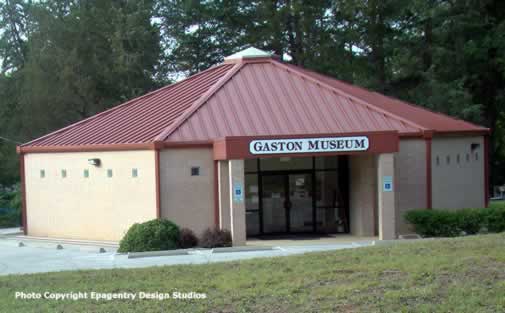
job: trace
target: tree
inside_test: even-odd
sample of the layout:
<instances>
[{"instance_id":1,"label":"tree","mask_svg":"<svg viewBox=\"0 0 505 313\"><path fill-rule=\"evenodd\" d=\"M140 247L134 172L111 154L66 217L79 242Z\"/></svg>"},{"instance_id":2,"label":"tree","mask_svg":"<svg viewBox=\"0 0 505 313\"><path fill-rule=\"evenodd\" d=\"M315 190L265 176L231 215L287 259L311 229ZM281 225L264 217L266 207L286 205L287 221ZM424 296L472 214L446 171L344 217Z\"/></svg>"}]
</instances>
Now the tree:
<instances>
[{"instance_id":1,"label":"tree","mask_svg":"<svg viewBox=\"0 0 505 313\"><path fill-rule=\"evenodd\" d=\"M22 71L23 85L20 101L25 124L31 124L30 128L25 128L24 137L32 138L86 117L145 92L157 86L154 80L156 68L160 58L159 31L151 22L153 3L149 1L120 1L112 0L74 1L59 0L35 3L31 11L34 25L27 42L28 58Z\"/></svg>"}]
</instances>

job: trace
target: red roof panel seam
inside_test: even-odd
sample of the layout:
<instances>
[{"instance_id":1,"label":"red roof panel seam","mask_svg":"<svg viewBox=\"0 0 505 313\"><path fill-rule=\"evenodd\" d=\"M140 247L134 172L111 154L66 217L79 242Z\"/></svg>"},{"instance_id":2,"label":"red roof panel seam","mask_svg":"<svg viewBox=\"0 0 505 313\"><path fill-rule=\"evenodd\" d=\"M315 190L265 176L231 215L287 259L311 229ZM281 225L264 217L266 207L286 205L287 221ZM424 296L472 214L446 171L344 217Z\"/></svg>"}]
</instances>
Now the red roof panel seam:
<instances>
[{"instance_id":1,"label":"red roof panel seam","mask_svg":"<svg viewBox=\"0 0 505 313\"><path fill-rule=\"evenodd\" d=\"M284 107L283 108L284 113L285 112L286 116L294 116L293 120L291 123L295 122L298 129L302 128L308 129L304 124L304 119L297 114L290 114L290 111L294 111L292 107L294 103L289 95L286 91L286 84L285 77L287 73L285 73L282 71L274 70L276 71L272 71L272 78L277 82L272 85L277 94L281 95L277 96L279 103L283 102L285 104L280 106ZM284 111L287 107L288 112Z\"/></svg>"},{"instance_id":2,"label":"red roof panel seam","mask_svg":"<svg viewBox=\"0 0 505 313\"><path fill-rule=\"evenodd\" d=\"M135 142L139 140L144 140L141 138L152 138L151 131L155 130L159 132L163 129L159 122L152 123L151 127L145 129L146 124L150 118L148 117L158 116L160 112L169 107L177 107L176 102L165 104L164 103L167 97L170 97L172 92L177 89L174 89L168 94L159 95L156 100L152 99L147 103L141 104L141 107L137 106L134 110L144 112L141 114L135 114L137 112L122 112L121 116L116 116L116 122L112 121L113 125L109 125L109 128L117 127L121 128L127 121L118 117L122 116L129 117L134 114L135 120L143 122L137 124L137 125L119 133L111 133L110 135L95 139L99 141L100 139L107 140L111 140ZM144 128L144 131L148 134L140 134L137 136L131 137L131 135L138 132L140 128ZM195 84L201 86L198 80L194 80L186 85L191 86ZM187 101L189 105L180 106L186 109L195 100L191 99L191 101ZM182 92L188 89L188 87L184 87L176 92ZM218 71L211 71L208 76L213 79L211 75ZM212 84L205 84L205 89L209 88ZM187 96L183 100L189 99L191 97ZM199 97L193 97L196 99ZM164 126L167 126L165 122Z\"/></svg>"},{"instance_id":3,"label":"red roof panel seam","mask_svg":"<svg viewBox=\"0 0 505 313\"><path fill-rule=\"evenodd\" d=\"M413 125L418 128L425 130L426 128L418 124L396 115L379 108L374 105L375 104L368 103L361 99L345 92L324 82L306 74L298 69L292 69L279 62L280 61L272 60L270 62L275 65L287 68L294 73L305 76L315 84L319 84L324 87L328 89L333 90L342 95L352 98L356 101L361 105L365 105L367 104L371 106L374 110L382 113L386 113L397 119L403 120L408 123Z\"/></svg>"},{"instance_id":4,"label":"red roof panel seam","mask_svg":"<svg viewBox=\"0 0 505 313\"><path fill-rule=\"evenodd\" d=\"M313 99L315 99L314 95L312 93L312 86L308 84L303 84L302 87L307 98L307 103L313 104ZM322 126L327 130L325 131L330 131L331 129L330 125L323 115L323 118L320 118L319 121L318 125ZM316 116L321 117L321 115L322 111L320 109L318 105L309 105L309 108L313 110L312 111L313 115ZM325 132L322 128L318 128L321 130L321 133ZM306 80L302 78L305 82Z\"/></svg>"},{"instance_id":5,"label":"red roof panel seam","mask_svg":"<svg viewBox=\"0 0 505 313\"><path fill-rule=\"evenodd\" d=\"M252 85L256 86L254 94L254 99L256 99L256 103L262 104L260 105L265 108L267 114L266 117L271 121L266 124L273 126L270 129L271 133L276 133L279 125L281 125L283 121L279 120L279 114L274 112L274 106L272 106L268 96L263 92L264 88L260 80L259 82L257 77L259 69L255 66L251 66L248 68L250 73L250 78L247 85Z\"/></svg>"},{"instance_id":6,"label":"red roof panel seam","mask_svg":"<svg viewBox=\"0 0 505 313\"><path fill-rule=\"evenodd\" d=\"M272 92L270 88L273 85L266 83L266 79L262 79L259 77L264 77L266 72L265 69L266 64L258 64L256 67L256 71L253 71L254 75L254 83L260 87L260 94L264 102L267 106L271 113L272 118L275 120L274 124L276 128L275 132L279 132L280 129L286 129L289 133L293 132L293 129L291 129L290 121L285 119L286 114L287 113L274 103Z\"/></svg>"},{"instance_id":7,"label":"red roof panel seam","mask_svg":"<svg viewBox=\"0 0 505 313\"><path fill-rule=\"evenodd\" d=\"M196 102L184 113L180 117L176 119L173 124L167 127L155 140L163 141L185 121L202 105L213 95L231 78L243 67L243 63L237 63L221 78L219 79L217 83L213 86Z\"/></svg>"},{"instance_id":8,"label":"red roof panel seam","mask_svg":"<svg viewBox=\"0 0 505 313\"><path fill-rule=\"evenodd\" d=\"M150 92L144 95L131 99L124 103L101 112L82 120L71 124L63 128L57 130L48 134L35 139L26 143L20 146L27 146L40 141L54 135L59 134L69 129L78 125L81 125L92 120L102 116L129 105L139 100L150 96L163 90L171 87L180 82L175 83ZM204 71L193 76L195 76L204 73Z\"/></svg>"},{"instance_id":9,"label":"red roof panel seam","mask_svg":"<svg viewBox=\"0 0 505 313\"><path fill-rule=\"evenodd\" d=\"M244 84L243 80L239 77L243 75L237 75L234 80L236 84L241 86L243 87L239 90L238 88L233 88L232 91L236 96L237 100L238 98L238 103L244 104L243 107L244 112L246 117L246 122L248 126L248 129L253 133L260 133L260 131L257 126L259 126L253 121L252 117L256 114L249 110L249 105L247 105L247 98L244 97L242 90L247 88L247 84ZM255 106L251 106L251 107L254 111ZM250 100L249 103L251 102Z\"/></svg>"},{"instance_id":10,"label":"red roof panel seam","mask_svg":"<svg viewBox=\"0 0 505 313\"><path fill-rule=\"evenodd\" d=\"M294 97L288 94L289 99L293 100L292 101L297 103L297 107L301 109L306 117L307 118L303 119L305 126L303 126L307 129L312 128L314 129L314 125L317 125L317 122L313 117L310 112L310 110L307 110L306 103L302 100L303 96L300 94L300 90L297 87L292 76L288 75L285 79L287 80L287 84L289 84L289 85L294 92ZM301 83L303 83L303 79L301 79Z\"/></svg>"},{"instance_id":11,"label":"red roof panel seam","mask_svg":"<svg viewBox=\"0 0 505 313\"><path fill-rule=\"evenodd\" d=\"M262 123L262 126L266 128L268 134L271 134L275 131L269 126L273 124L268 122L264 116L269 116L271 119L272 115L265 114L268 110L268 106L265 111L265 106L260 104L258 101L259 98L255 96L255 92L251 88L249 82L254 81L254 78L249 76L252 76L252 73L249 67L249 71L245 69L242 74L245 78L245 79L238 76L237 78L242 80L247 94L253 106L251 107L255 108L255 113L259 119Z\"/></svg>"}]
</instances>

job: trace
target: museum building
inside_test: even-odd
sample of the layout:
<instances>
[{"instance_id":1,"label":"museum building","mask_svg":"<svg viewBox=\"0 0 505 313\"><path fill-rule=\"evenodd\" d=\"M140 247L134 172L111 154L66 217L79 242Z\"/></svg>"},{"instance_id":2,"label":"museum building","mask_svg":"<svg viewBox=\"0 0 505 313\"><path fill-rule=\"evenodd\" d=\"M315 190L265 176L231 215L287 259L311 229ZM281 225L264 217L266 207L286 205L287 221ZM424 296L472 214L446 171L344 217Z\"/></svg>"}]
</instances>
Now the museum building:
<instances>
[{"instance_id":1,"label":"museum building","mask_svg":"<svg viewBox=\"0 0 505 313\"><path fill-rule=\"evenodd\" d=\"M282 61L275 55L250 47L226 58L223 63L19 146L23 196L23 225L25 234L31 236L74 239L119 241L132 224L158 218L166 218L199 234L210 226L231 230L234 245L244 245L248 238L291 234L344 234L391 239L413 231L402 216L410 209L487 207L487 179L488 129L334 79Z\"/></svg>"}]
</instances>

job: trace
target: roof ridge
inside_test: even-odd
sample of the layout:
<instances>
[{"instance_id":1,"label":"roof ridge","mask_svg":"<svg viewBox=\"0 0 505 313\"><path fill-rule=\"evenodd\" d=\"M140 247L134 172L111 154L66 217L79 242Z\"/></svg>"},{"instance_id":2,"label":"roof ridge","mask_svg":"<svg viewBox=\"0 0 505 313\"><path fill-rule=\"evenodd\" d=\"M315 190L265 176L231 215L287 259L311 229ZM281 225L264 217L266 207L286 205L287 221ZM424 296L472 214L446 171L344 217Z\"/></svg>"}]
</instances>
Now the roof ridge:
<instances>
[{"instance_id":1,"label":"roof ridge","mask_svg":"<svg viewBox=\"0 0 505 313\"><path fill-rule=\"evenodd\" d=\"M349 98L354 100L361 105L363 105L379 113L385 114L404 123L408 124L413 127L417 128L424 131L430 129L418 124L388 111L380 108L375 105L355 96L348 93L328 84L320 79L311 76L303 72L298 66L294 65L288 66L279 61L273 59L269 61L276 66L282 67L289 71L295 72L299 75L304 77L330 90L338 93ZM327 77L333 79L333 78Z\"/></svg>"},{"instance_id":2,"label":"roof ridge","mask_svg":"<svg viewBox=\"0 0 505 313\"><path fill-rule=\"evenodd\" d=\"M220 89L227 82L247 63L245 62L238 62L222 77L212 86L198 99L184 112L171 124L161 132L158 136L154 138L154 141L164 141L188 119Z\"/></svg>"},{"instance_id":3,"label":"roof ridge","mask_svg":"<svg viewBox=\"0 0 505 313\"><path fill-rule=\"evenodd\" d=\"M226 64L222 63L214 66L212 66L205 70L194 74L184 79L151 91L145 94L131 99L125 102L107 109L98 113L54 131L25 143L21 144L21 147L30 145L54 135L59 134L72 128L90 121L96 118L110 113L116 110L133 104L139 100L149 97L158 93L166 90L197 77L204 73L222 66Z\"/></svg>"}]
</instances>

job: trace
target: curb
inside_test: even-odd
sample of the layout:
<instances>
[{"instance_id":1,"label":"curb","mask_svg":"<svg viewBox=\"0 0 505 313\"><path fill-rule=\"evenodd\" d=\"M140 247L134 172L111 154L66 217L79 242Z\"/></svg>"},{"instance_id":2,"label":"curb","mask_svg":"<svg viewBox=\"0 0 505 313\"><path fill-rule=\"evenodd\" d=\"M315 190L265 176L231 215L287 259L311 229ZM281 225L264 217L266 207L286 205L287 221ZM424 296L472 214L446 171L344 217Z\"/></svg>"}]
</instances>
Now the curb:
<instances>
[{"instance_id":1,"label":"curb","mask_svg":"<svg viewBox=\"0 0 505 313\"><path fill-rule=\"evenodd\" d=\"M228 247L208 249L203 248L191 249L166 250L162 251L135 252L127 253L127 258L129 259L150 257L173 256L189 255L202 254L214 254L236 252L245 252L266 251L279 250L278 248L272 247L266 247L246 246L244 247ZM118 252L116 255L120 255Z\"/></svg>"},{"instance_id":2,"label":"curb","mask_svg":"<svg viewBox=\"0 0 505 313\"><path fill-rule=\"evenodd\" d=\"M211 251L214 253L219 253L238 252L248 252L265 251L278 250L273 247L265 246L266 247L249 246L250 247L246 246L242 247L231 247L215 248Z\"/></svg>"},{"instance_id":3,"label":"curb","mask_svg":"<svg viewBox=\"0 0 505 313\"><path fill-rule=\"evenodd\" d=\"M129 259L140 258L150 257L169 256L188 255L190 250L186 249L182 249L184 250L172 250L158 251L138 252L131 252L127 254L127 258Z\"/></svg>"}]
</instances>

